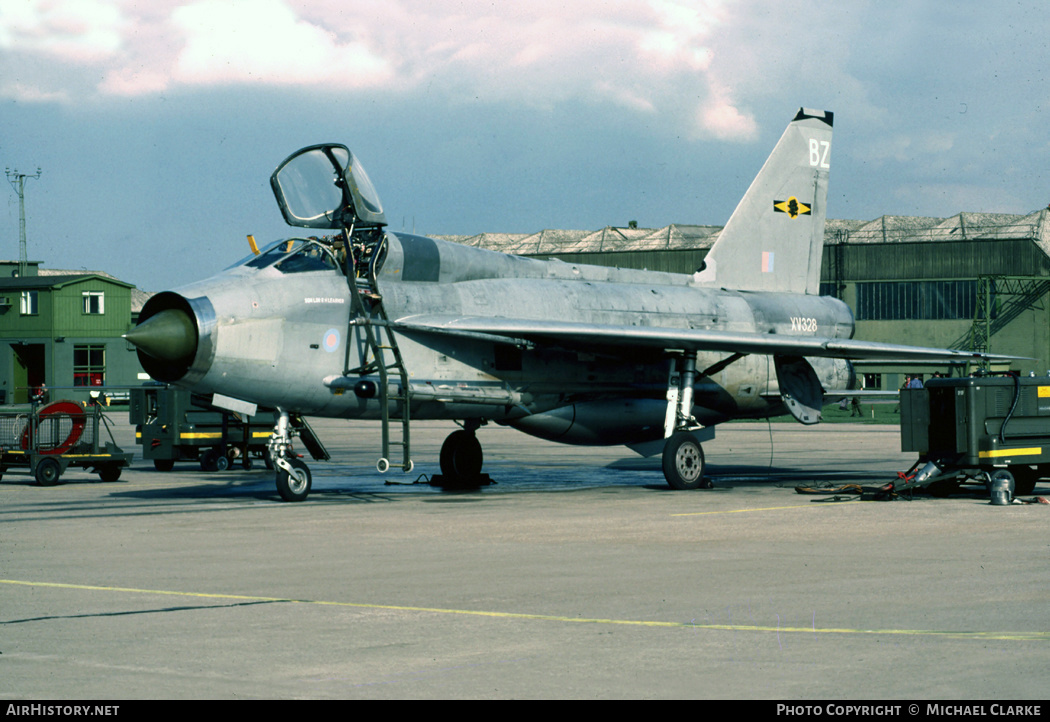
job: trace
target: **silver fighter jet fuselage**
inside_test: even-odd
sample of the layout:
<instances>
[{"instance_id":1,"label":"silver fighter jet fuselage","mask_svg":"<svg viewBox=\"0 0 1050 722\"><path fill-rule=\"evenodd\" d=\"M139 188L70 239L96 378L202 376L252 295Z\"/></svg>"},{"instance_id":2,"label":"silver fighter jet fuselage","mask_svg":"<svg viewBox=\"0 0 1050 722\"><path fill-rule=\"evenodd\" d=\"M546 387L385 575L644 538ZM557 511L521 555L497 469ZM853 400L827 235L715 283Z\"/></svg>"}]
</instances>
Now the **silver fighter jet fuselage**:
<instances>
[{"instance_id":1,"label":"silver fighter jet fuselage","mask_svg":"<svg viewBox=\"0 0 1050 722\"><path fill-rule=\"evenodd\" d=\"M309 469L291 453L288 414L382 420L385 444L378 468L413 468L408 446L410 419L450 419L464 423L442 448L441 469L447 483L470 486L481 478L481 449L474 432L486 421L506 424L539 437L574 444L627 444L644 453L663 450L665 477L675 489L704 487L702 441L713 438L712 426L728 419L790 413L802 423L818 423L825 396L853 388L852 358L969 360L970 353L853 341L853 316L843 301L817 295L831 143L831 113L800 110L695 275L591 266L513 256L430 238L387 231L381 205L360 164L345 147L331 144L303 149L281 164L271 180L280 208L289 224L338 233L279 241L209 279L150 298L128 340L138 346L143 367L153 377L214 395L215 402L275 409L278 421L272 446L281 496L301 500L309 491ZM400 422L402 442L387 441L391 419ZM391 462L390 443L403 446L401 463Z\"/></svg>"},{"instance_id":2,"label":"silver fighter jet fuselage","mask_svg":"<svg viewBox=\"0 0 1050 722\"><path fill-rule=\"evenodd\" d=\"M687 275L579 265L517 257L428 238L386 232L387 256L378 280L388 317L398 326L400 348L411 377L412 417L458 419L474 417L503 422L526 420L540 413L593 400L652 401L657 413L642 426L624 427L625 419L605 414L590 420L592 430L565 428L555 434L572 443L621 443L662 438L669 363L662 349L649 347L625 348L616 341L586 339L582 334L610 325L646 330L672 329L850 338L854 327L848 306L831 297L726 291L696 286ZM307 415L378 419L381 401L348 392L342 369L347 341L359 365L368 351L362 332L346 323L351 307L346 277L337 269L287 263L282 241L269 253L274 263L236 266L211 279L156 296L150 301L150 316L164 308L183 309L200 331L190 360L173 373L197 391L248 399L261 406L290 408ZM697 381L693 413L705 426L734 417L783 413L769 356L747 356ZM485 331L432 332L437 323L482 317L578 325L579 340L560 345L557 338L539 346L524 339L485 337ZM847 389L850 375L846 362L828 359L820 365L822 385L830 389ZM716 365L727 353L700 352L696 365L702 369ZM426 255L426 267L404 263L409 255ZM524 430L544 430L546 423L519 423ZM422 315L430 326L414 326L413 318ZM173 378L172 372L159 372L159 378Z\"/></svg>"}]
</instances>

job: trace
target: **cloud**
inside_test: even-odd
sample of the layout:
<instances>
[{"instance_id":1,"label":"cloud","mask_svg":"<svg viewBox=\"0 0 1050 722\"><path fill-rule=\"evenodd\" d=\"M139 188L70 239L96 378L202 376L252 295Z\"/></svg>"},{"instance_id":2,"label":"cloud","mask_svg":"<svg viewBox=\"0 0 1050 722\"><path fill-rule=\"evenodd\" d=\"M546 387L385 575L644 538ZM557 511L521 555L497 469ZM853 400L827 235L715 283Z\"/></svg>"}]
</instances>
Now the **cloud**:
<instances>
[{"instance_id":1,"label":"cloud","mask_svg":"<svg viewBox=\"0 0 1050 722\"><path fill-rule=\"evenodd\" d=\"M71 100L67 92L61 90L53 91L49 91L32 84L26 84L18 81L14 82L4 83L3 90L15 97L17 97L28 103L46 103L50 102L62 104L66 104Z\"/></svg>"},{"instance_id":2,"label":"cloud","mask_svg":"<svg viewBox=\"0 0 1050 722\"><path fill-rule=\"evenodd\" d=\"M1001 184L994 178L982 182L964 183L940 182L906 183L896 186L890 194L898 202L896 213L905 214L912 212L945 217L961 212L983 212L1028 213L1033 210L1032 205L1012 189Z\"/></svg>"},{"instance_id":3,"label":"cloud","mask_svg":"<svg viewBox=\"0 0 1050 722\"><path fill-rule=\"evenodd\" d=\"M131 2L127 0L58 0L48 3L32 0L0 15L0 50L9 64L19 69L19 85L8 82L0 92L21 99L63 98L105 101L107 96L136 96L214 86L291 87L395 93L429 92L446 103L481 102L540 108L560 103L611 104L630 113L659 116L686 136L738 140L754 138L756 123L740 102L733 80L717 69L721 33L733 19L728 0L652 0L634 3L610 3L605 0L536 0L527 4L495 4L488 0L430 3L401 0L218 0ZM34 71L28 55L46 56L53 65ZM85 63L96 64L99 72L79 73Z\"/></svg>"},{"instance_id":4,"label":"cloud","mask_svg":"<svg viewBox=\"0 0 1050 722\"><path fill-rule=\"evenodd\" d=\"M170 87L170 78L168 74L149 70L144 68L139 69L125 67L119 68L107 75L99 87L106 94L130 96L159 93Z\"/></svg>"},{"instance_id":5,"label":"cloud","mask_svg":"<svg viewBox=\"0 0 1050 722\"><path fill-rule=\"evenodd\" d=\"M865 150L855 150L854 155L860 160L876 164L881 164L890 161L901 163L910 162L929 163L932 157L942 157L951 153L956 143L955 134L950 132L927 130L916 130L910 133L879 137L877 145L870 146Z\"/></svg>"},{"instance_id":6,"label":"cloud","mask_svg":"<svg viewBox=\"0 0 1050 722\"><path fill-rule=\"evenodd\" d=\"M48 3L43 0L21 0L21 2L7 2L0 11L0 51L48 56L65 63L97 63L112 57L121 49L123 16L119 8L102 0L56 0Z\"/></svg>"},{"instance_id":7,"label":"cloud","mask_svg":"<svg viewBox=\"0 0 1050 722\"><path fill-rule=\"evenodd\" d=\"M699 108L697 120L698 132L702 133L708 133L720 140L750 140L757 137L758 127L753 117L739 110L732 102L724 89L717 88L713 91L710 100Z\"/></svg>"},{"instance_id":8,"label":"cloud","mask_svg":"<svg viewBox=\"0 0 1050 722\"><path fill-rule=\"evenodd\" d=\"M312 85L336 83L339 87L366 87L382 84L393 74L390 64L358 39L341 40L332 32L320 26L301 19L281 0L205 0L175 9L171 17L172 23L186 41L172 69L173 79L181 84L206 85L229 83L262 83L274 85Z\"/></svg>"},{"instance_id":9,"label":"cloud","mask_svg":"<svg viewBox=\"0 0 1050 722\"><path fill-rule=\"evenodd\" d=\"M643 31L637 45L641 51L668 66L678 69L686 68L701 73L709 68L713 54L711 49L707 44L714 32L725 19L722 9L725 3L720 0L709 0L690 3L665 0L653 0L650 4L656 16L658 27Z\"/></svg>"}]
</instances>

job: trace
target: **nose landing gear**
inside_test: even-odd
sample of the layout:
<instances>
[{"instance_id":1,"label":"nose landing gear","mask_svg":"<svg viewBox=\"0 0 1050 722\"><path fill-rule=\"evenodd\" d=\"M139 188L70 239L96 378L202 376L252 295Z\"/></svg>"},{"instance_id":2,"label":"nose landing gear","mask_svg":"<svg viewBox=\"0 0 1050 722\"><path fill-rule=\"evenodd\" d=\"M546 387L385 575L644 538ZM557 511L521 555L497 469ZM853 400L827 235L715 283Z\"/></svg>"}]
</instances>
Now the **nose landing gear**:
<instances>
[{"instance_id":1,"label":"nose landing gear","mask_svg":"<svg viewBox=\"0 0 1050 722\"><path fill-rule=\"evenodd\" d=\"M302 501L306 499L311 489L312 483L312 476L306 463L294 456L277 457L275 461L277 467L276 478L276 485L279 495L286 501Z\"/></svg>"},{"instance_id":2,"label":"nose landing gear","mask_svg":"<svg viewBox=\"0 0 1050 722\"><path fill-rule=\"evenodd\" d=\"M294 452L291 442L291 426L288 412L278 408L278 419L274 433L269 442L269 452L276 470L276 488L283 500L293 502L305 500L309 494L313 481L308 466Z\"/></svg>"}]
</instances>

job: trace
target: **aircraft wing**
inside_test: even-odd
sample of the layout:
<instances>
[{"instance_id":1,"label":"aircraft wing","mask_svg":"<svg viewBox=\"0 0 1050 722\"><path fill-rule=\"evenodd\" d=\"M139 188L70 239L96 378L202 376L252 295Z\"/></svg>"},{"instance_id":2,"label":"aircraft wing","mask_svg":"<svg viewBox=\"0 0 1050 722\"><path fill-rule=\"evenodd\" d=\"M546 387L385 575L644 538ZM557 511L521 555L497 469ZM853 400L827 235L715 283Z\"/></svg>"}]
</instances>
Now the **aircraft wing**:
<instances>
[{"instance_id":1,"label":"aircraft wing","mask_svg":"<svg viewBox=\"0 0 1050 722\"><path fill-rule=\"evenodd\" d=\"M401 318L390 325L400 331L487 339L497 341L587 349L632 349L714 351L732 353L853 359L904 359L916 362L953 362L1014 360L1020 357L977 353L968 351L910 346L857 340L783 334L770 334L649 326L630 326L497 317L419 315Z\"/></svg>"}]
</instances>

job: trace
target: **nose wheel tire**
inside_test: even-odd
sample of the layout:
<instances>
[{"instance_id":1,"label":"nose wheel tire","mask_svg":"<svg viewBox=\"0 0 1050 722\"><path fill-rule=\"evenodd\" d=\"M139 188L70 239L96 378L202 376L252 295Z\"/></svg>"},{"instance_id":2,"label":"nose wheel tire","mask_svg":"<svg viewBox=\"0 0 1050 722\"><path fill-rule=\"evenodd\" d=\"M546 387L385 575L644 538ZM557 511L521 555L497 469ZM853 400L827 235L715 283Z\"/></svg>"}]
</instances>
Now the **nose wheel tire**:
<instances>
[{"instance_id":1,"label":"nose wheel tire","mask_svg":"<svg viewBox=\"0 0 1050 722\"><path fill-rule=\"evenodd\" d=\"M700 444L693 435L687 432L678 432L671 436L665 444L662 460L663 471L667 482L672 489L681 490L690 490L713 487L710 481L704 479L704 455Z\"/></svg>"},{"instance_id":2,"label":"nose wheel tire","mask_svg":"<svg viewBox=\"0 0 1050 722\"><path fill-rule=\"evenodd\" d=\"M278 466L276 477L276 486L279 494L283 500L293 502L304 501L309 494L312 484L312 477L309 469L305 462L294 457L286 460L292 468L292 473Z\"/></svg>"}]
</instances>

